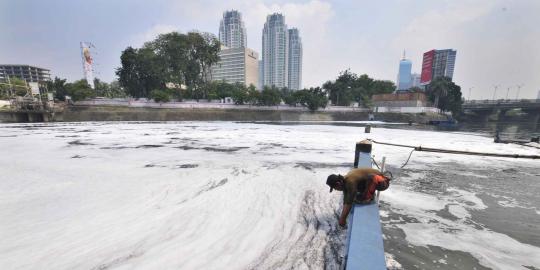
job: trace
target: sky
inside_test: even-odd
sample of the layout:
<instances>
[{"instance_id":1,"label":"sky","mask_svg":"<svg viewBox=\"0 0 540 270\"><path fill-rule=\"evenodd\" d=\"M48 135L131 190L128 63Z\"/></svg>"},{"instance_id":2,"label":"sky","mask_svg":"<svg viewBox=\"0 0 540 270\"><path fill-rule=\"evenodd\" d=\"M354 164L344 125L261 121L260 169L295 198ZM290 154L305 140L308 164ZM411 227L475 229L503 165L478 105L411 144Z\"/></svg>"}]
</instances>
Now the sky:
<instances>
[{"instance_id":1,"label":"sky","mask_svg":"<svg viewBox=\"0 0 540 270\"><path fill-rule=\"evenodd\" d=\"M433 49L456 49L457 53L454 80L461 87L465 99L493 99L495 85L499 86L494 98L537 98L540 87L540 0L436 0L334 1L312 0L307 1L221 0L178 1L168 0L99 0L89 1L67 0L0 0L0 64L30 64L50 69L53 76L75 80L83 77L80 47L81 40L94 43L95 75L108 82L116 79L115 71L120 65L120 53L128 46L139 47L159 34L174 31L184 32L195 30L218 34L219 24L224 11L234 9L241 12L247 31L248 47L261 53L262 29L267 15L277 11L284 15L289 28L294 27L299 29L303 45L303 87L319 86L326 81L335 79L341 71L348 69L357 74L366 74L377 79L396 80L399 62L404 51L413 64L413 72L420 73L423 52Z\"/></svg>"}]
</instances>

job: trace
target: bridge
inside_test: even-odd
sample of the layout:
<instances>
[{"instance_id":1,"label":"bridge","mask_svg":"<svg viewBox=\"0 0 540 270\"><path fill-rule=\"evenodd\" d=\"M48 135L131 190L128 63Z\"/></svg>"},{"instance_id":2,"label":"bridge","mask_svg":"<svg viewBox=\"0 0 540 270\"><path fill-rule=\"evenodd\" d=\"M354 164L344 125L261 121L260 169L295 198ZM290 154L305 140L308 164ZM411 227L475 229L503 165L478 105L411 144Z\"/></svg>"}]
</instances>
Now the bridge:
<instances>
[{"instance_id":1,"label":"bridge","mask_svg":"<svg viewBox=\"0 0 540 270\"><path fill-rule=\"evenodd\" d=\"M540 99L501 99L497 100L475 100L465 101L462 107L466 113L473 113L485 120L486 122L490 115L496 114L498 119L505 116L506 112L513 109L520 109L528 115L531 121L536 124L540 121Z\"/></svg>"}]
</instances>

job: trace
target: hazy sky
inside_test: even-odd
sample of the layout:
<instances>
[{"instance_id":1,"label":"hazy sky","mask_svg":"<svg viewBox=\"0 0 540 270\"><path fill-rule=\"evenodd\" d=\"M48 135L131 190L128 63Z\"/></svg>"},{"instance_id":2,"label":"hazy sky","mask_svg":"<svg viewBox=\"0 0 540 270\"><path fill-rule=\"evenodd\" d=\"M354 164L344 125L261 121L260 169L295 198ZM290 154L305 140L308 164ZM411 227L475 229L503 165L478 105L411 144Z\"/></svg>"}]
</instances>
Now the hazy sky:
<instances>
[{"instance_id":1,"label":"hazy sky","mask_svg":"<svg viewBox=\"0 0 540 270\"><path fill-rule=\"evenodd\" d=\"M195 29L218 34L219 22L225 10L235 9L241 12L247 29L248 46L260 52L262 28L267 14L278 12L285 14L287 26L299 28L304 50L303 67L303 87L318 86L325 81L335 79L340 71L349 68L354 72L381 79L396 80L399 61L404 49L413 63L413 72L420 72L423 52L433 49L456 48L457 54L454 81L461 86L466 99L472 86L471 98L492 98L494 85L498 84L497 98L505 98L509 86L509 97L516 97L518 84L523 84L519 96L523 98L535 98L540 88L540 0L467 0L423 1L401 0L369 1L330 1L314 0L308 1L218 0L185 1L159 0L104 0L88 1L66 0L0 0L0 63L31 64L51 69L52 75L74 80L83 77L79 41L91 41L95 46L96 76L107 81L115 79L114 71L119 65L120 52L128 46L140 46L158 34L174 30L184 32Z\"/></svg>"}]
</instances>

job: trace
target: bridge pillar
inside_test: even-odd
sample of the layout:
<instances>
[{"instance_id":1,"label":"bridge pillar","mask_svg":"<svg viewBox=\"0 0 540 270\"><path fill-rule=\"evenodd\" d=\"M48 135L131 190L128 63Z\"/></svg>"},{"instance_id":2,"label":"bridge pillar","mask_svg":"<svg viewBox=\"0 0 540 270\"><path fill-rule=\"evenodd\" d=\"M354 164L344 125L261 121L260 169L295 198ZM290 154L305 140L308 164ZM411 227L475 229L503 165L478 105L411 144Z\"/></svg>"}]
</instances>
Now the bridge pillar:
<instances>
[{"instance_id":1,"label":"bridge pillar","mask_svg":"<svg viewBox=\"0 0 540 270\"><path fill-rule=\"evenodd\" d=\"M535 130L539 127L540 123L540 109L523 109L521 110L527 113L527 122L531 123L534 125L533 128Z\"/></svg>"},{"instance_id":2,"label":"bridge pillar","mask_svg":"<svg viewBox=\"0 0 540 270\"><path fill-rule=\"evenodd\" d=\"M510 110L508 109L500 109L496 112L497 114L497 120L499 121L505 118L506 117L506 113Z\"/></svg>"},{"instance_id":3,"label":"bridge pillar","mask_svg":"<svg viewBox=\"0 0 540 270\"><path fill-rule=\"evenodd\" d=\"M483 123L488 122L491 115L493 115L494 111L495 110L477 110L479 111L474 111L475 118L479 121Z\"/></svg>"}]
</instances>

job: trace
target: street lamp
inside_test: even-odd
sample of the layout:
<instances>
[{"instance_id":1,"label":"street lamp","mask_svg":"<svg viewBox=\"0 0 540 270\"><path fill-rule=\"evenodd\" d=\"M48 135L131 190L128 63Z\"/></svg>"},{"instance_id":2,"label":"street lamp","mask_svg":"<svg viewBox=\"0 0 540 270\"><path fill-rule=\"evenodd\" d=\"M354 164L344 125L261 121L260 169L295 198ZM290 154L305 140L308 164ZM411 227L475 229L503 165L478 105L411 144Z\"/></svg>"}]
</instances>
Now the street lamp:
<instances>
[{"instance_id":1,"label":"street lamp","mask_svg":"<svg viewBox=\"0 0 540 270\"><path fill-rule=\"evenodd\" d=\"M508 100L508 96L510 89L510 87L508 87L507 90L506 98L504 99Z\"/></svg>"},{"instance_id":2,"label":"street lamp","mask_svg":"<svg viewBox=\"0 0 540 270\"><path fill-rule=\"evenodd\" d=\"M517 88L516 101L518 99L520 91L520 88L523 87L523 84L519 84L518 86L517 84Z\"/></svg>"},{"instance_id":3,"label":"street lamp","mask_svg":"<svg viewBox=\"0 0 540 270\"><path fill-rule=\"evenodd\" d=\"M500 85L494 85L494 91L493 98L491 99L495 100L496 93L497 89Z\"/></svg>"}]
</instances>

